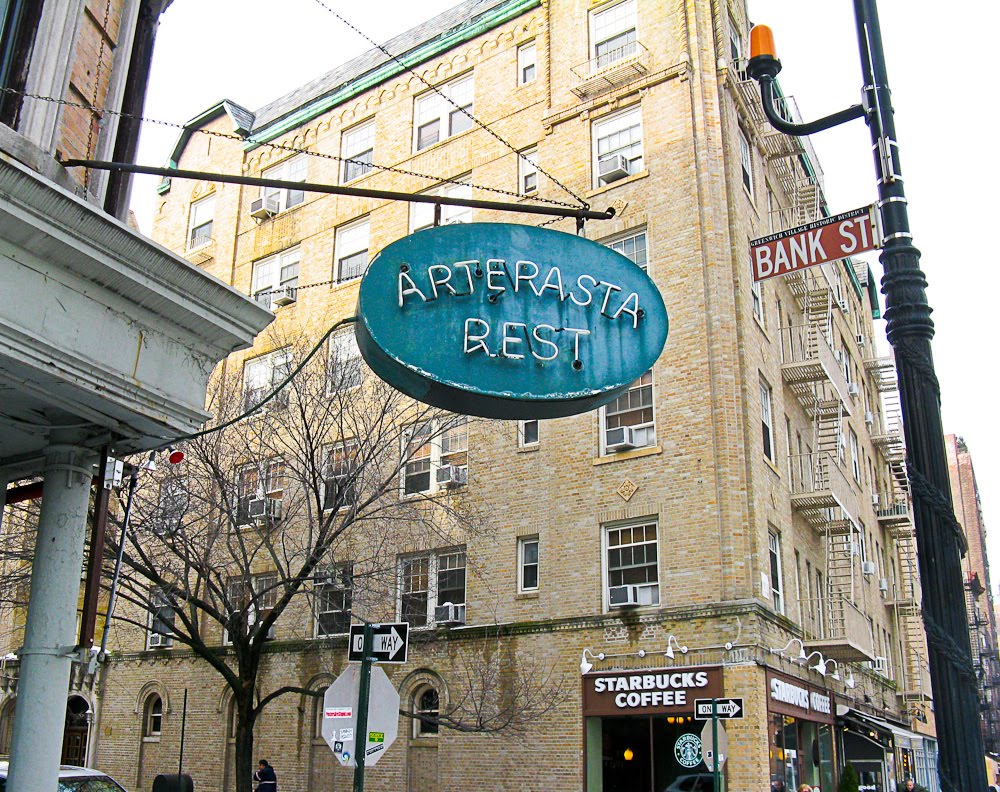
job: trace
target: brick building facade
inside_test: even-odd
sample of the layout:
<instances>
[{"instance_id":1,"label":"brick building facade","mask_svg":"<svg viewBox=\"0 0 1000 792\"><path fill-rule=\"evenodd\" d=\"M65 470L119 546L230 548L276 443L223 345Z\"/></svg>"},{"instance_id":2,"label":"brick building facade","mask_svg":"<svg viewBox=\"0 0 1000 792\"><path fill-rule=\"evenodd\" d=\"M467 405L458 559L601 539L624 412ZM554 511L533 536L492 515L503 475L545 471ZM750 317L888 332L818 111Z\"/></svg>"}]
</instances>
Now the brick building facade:
<instances>
[{"instance_id":1,"label":"brick building facade","mask_svg":"<svg viewBox=\"0 0 1000 792\"><path fill-rule=\"evenodd\" d=\"M745 5L694 1L670 8L649 1L471 0L386 44L393 60L374 50L253 113L230 100L208 110L184 129L171 160L180 169L488 199L492 186L520 196L616 207L614 220L586 223L585 236L615 248L646 270L665 298L671 330L661 359L621 399L593 413L543 422L468 421L455 487L435 483L447 462L442 444L428 445L426 480L401 476L401 490L485 509L496 523L491 535L433 547L398 546L386 620L406 618L413 626L409 661L386 669L409 711L443 708L461 687L464 663L502 626L502 648L513 667L549 669L568 694L518 736L480 736L402 719L399 738L365 780L371 790L672 789L705 769L693 703L704 692L743 698L745 717L729 721L725 789L760 790L776 777L831 792L847 760L878 790L910 773L936 789L930 705L913 542L892 362L875 354L876 284L868 267L848 259L753 285L748 264L748 241L826 214L820 167L808 143L776 134L764 123L754 89L741 70L749 28ZM226 364L251 389L272 384L279 339L319 340L333 322L352 315L364 264L389 243L434 221L433 211L418 204L171 178L162 183L153 234L160 243L276 311L273 330ZM200 790L232 789L232 703L218 674L175 643L122 627L115 634L95 752L97 764L145 791L155 775L177 767L183 691L189 692L185 765ZM317 699L291 693L271 703L258 724L256 751L278 767L282 790L349 789L351 781L319 736L323 713ZM262 687L324 688L346 664L346 639L304 603L292 605L276 622L263 667ZM526 215L446 206L441 222L541 222ZM353 590L356 615L367 616L360 578ZM444 588L457 611L437 619ZM549 226L573 234L572 220Z\"/></svg>"}]
</instances>

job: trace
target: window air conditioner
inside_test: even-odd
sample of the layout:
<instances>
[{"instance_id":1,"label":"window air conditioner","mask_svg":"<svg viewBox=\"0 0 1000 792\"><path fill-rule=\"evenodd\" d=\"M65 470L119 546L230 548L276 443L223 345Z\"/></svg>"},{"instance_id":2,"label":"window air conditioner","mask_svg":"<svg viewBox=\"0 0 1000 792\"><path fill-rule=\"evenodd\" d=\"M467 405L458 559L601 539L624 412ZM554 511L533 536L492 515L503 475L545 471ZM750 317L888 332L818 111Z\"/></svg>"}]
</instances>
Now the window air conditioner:
<instances>
[{"instance_id":1,"label":"window air conditioner","mask_svg":"<svg viewBox=\"0 0 1000 792\"><path fill-rule=\"evenodd\" d=\"M280 499L264 497L250 499L247 506L247 515L250 519L255 521L276 520L281 519L282 503Z\"/></svg>"},{"instance_id":2,"label":"window air conditioner","mask_svg":"<svg viewBox=\"0 0 1000 792\"><path fill-rule=\"evenodd\" d=\"M872 505L877 508L880 504L880 495L877 493L872 493L871 496Z\"/></svg>"},{"instance_id":3,"label":"window air conditioner","mask_svg":"<svg viewBox=\"0 0 1000 792\"><path fill-rule=\"evenodd\" d=\"M883 594L887 594L889 589L888 579L883 577L879 579L878 588L879 586L879 591Z\"/></svg>"},{"instance_id":4,"label":"window air conditioner","mask_svg":"<svg viewBox=\"0 0 1000 792\"><path fill-rule=\"evenodd\" d=\"M863 561L861 567L862 565L862 573L866 576L870 576L875 574L876 570L876 566L874 562L870 561Z\"/></svg>"},{"instance_id":5,"label":"window air conditioner","mask_svg":"<svg viewBox=\"0 0 1000 792\"><path fill-rule=\"evenodd\" d=\"M264 517L267 511L267 498L254 498L249 500L247 507L247 515L251 518L257 518Z\"/></svg>"},{"instance_id":6,"label":"window air conditioner","mask_svg":"<svg viewBox=\"0 0 1000 792\"><path fill-rule=\"evenodd\" d=\"M874 413L871 411L866 411L864 415L864 420L867 425L871 426L874 422Z\"/></svg>"},{"instance_id":7,"label":"window air conditioner","mask_svg":"<svg viewBox=\"0 0 1000 792\"><path fill-rule=\"evenodd\" d=\"M467 469L465 468L446 464L438 468L436 472L436 482L440 486L449 488L467 484Z\"/></svg>"},{"instance_id":8,"label":"window air conditioner","mask_svg":"<svg viewBox=\"0 0 1000 792\"><path fill-rule=\"evenodd\" d=\"M271 291L270 296L271 304L277 306L284 306L295 302L297 295L297 288L293 286L284 286Z\"/></svg>"},{"instance_id":9,"label":"window air conditioner","mask_svg":"<svg viewBox=\"0 0 1000 792\"><path fill-rule=\"evenodd\" d=\"M640 604L639 599L639 587L635 585L624 585L620 586L614 586L609 588L609 607L614 608L636 606Z\"/></svg>"},{"instance_id":10,"label":"window air conditioner","mask_svg":"<svg viewBox=\"0 0 1000 792\"><path fill-rule=\"evenodd\" d=\"M600 158L598 162L598 173L599 179L602 183L607 184L621 179L629 175L629 162L627 156L620 154L614 154Z\"/></svg>"},{"instance_id":11,"label":"window air conditioner","mask_svg":"<svg viewBox=\"0 0 1000 792\"><path fill-rule=\"evenodd\" d=\"M606 452L611 453L631 449L637 446L633 427L626 426L606 430Z\"/></svg>"},{"instance_id":12,"label":"window air conditioner","mask_svg":"<svg viewBox=\"0 0 1000 792\"><path fill-rule=\"evenodd\" d=\"M279 212L280 205L278 196L271 196L263 197L256 199L251 202L250 214L253 218L261 220L267 219L273 216Z\"/></svg>"},{"instance_id":13,"label":"window air conditioner","mask_svg":"<svg viewBox=\"0 0 1000 792\"><path fill-rule=\"evenodd\" d=\"M434 619L437 624L465 624L466 620L466 605L447 602L435 607L435 612Z\"/></svg>"},{"instance_id":14,"label":"window air conditioner","mask_svg":"<svg viewBox=\"0 0 1000 792\"><path fill-rule=\"evenodd\" d=\"M887 657L881 656L877 656L871 663L872 669L879 673L886 674L888 667L888 662Z\"/></svg>"},{"instance_id":15,"label":"window air conditioner","mask_svg":"<svg viewBox=\"0 0 1000 792\"><path fill-rule=\"evenodd\" d=\"M865 347L867 342L864 334L856 334L856 341L859 347Z\"/></svg>"},{"instance_id":16,"label":"window air conditioner","mask_svg":"<svg viewBox=\"0 0 1000 792\"><path fill-rule=\"evenodd\" d=\"M855 382L850 382L848 386L848 391L851 396L858 396L860 391L859 385Z\"/></svg>"},{"instance_id":17,"label":"window air conditioner","mask_svg":"<svg viewBox=\"0 0 1000 792\"><path fill-rule=\"evenodd\" d=\"M850 310L847 300L842 298L838 298L837 301L839 307L845 314L849 314Z\"/></svg>"},{"instance_id":18,"label":"window air conditioner","mask_svg":"<svg viewBox=\"0 0 1000 792\"><path fill-rule=\"evenodd\" d=\"M149 648L163 648L172 646L172 636L164 633L152 632L148 636L148 644Z\"/></svg>"}]
</instances>

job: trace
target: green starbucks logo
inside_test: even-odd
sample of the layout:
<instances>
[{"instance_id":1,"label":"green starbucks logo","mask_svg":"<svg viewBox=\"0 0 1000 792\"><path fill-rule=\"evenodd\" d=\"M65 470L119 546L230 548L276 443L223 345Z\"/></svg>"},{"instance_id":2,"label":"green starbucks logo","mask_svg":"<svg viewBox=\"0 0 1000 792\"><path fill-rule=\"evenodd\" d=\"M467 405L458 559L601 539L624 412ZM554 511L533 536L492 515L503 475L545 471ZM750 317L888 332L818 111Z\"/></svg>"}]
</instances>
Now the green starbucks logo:
<instances>
[{"instance_id":1,"label":"green starbucks logo","mask_svg":"<svg viewBox=\"0 0 1000 792\"><path fill-rule=\"evenodd\" d=\"M674 748L675 759L681 765L686 768L694 768L702 762L702 743L700 737L694 734L687 733L680 736L676 742Z\"/></svg>"}]
</instances>

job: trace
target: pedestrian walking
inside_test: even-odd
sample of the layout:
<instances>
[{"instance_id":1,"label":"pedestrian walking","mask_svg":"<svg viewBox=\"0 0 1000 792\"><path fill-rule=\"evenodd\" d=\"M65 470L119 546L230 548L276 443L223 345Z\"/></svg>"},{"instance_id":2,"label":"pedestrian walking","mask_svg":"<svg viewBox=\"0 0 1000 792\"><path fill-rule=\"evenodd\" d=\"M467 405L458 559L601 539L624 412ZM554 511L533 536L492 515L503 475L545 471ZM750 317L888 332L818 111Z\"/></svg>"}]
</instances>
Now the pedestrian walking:
<instances>
[{"instance_id":1,"label":"pedestrian walking","mask_svg":"<svg viewBox=\"0 0 1000 792\"><path fill-rule=\"evenodd\" d=\"M276 775L274 770L265 759L259 759L258 768L254 773L254 779L257 783L256 792L277 792L277 784Z\"/></svg>"}]
</instances>

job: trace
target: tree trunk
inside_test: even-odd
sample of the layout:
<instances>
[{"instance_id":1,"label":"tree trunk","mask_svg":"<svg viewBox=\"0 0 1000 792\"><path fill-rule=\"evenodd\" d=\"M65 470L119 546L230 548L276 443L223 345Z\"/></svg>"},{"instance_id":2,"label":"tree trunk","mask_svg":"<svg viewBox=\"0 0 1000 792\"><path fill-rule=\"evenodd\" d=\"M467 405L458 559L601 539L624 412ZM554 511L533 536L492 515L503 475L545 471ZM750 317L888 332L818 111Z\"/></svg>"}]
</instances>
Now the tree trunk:
<instances>
[{"instance_id":1,"label":"tree trunk","mask_svg":"<svg viewBox=\"0 0 1000 792\"><path fill-rule=\"evenodd\" d=\"M254 789L253 780L253 774L255 767L253 752L254 748L254 737L253 728L256 715L250 701L237 701L237 718L234 751L235 773L235 788L225 792L250 792Z\"/></svg>"}]
</instances>

